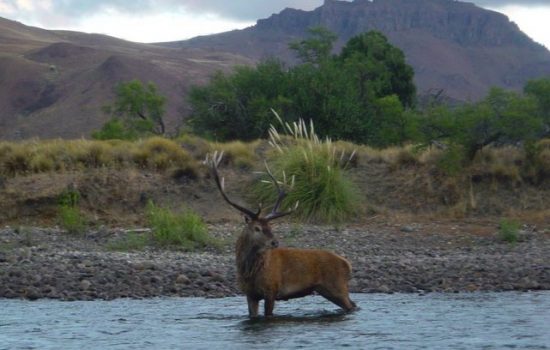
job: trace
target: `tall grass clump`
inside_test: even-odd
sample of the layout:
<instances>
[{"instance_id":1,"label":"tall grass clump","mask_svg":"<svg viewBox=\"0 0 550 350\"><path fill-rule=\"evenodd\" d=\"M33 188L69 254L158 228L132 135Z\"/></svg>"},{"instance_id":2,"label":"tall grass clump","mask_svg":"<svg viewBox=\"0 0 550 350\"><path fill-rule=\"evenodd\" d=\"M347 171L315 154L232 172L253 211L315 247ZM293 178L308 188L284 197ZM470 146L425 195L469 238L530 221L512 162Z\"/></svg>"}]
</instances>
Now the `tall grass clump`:
<instances>
[{"instance_id":1,"label":"tall grass clump","mask_svg":"<svg viewBox=\"0 0 550 350\"><path fill-rule=\"evenodd\" d=\"M181 212L174 212L168 209L157 206L153 202L149 202L147 209L147 216L148 222L153 232L153 239L159 246L172 246L181 247L188 250L204 247L215 244L213 240L208 234L206 225L200 216L189 209Z\"/></svg>"},{"instance_id":2,"label":"tall grass clump","mask_svg":"<svg viewBox=\"0 0 550 350\"><path fill-rule=\"evenodd\" d=\"M315 133L312 121L308 127L303 120L290 124L282 122L279 116L274 112L287 135L280 135L276 128L272 125L269 131L270 143L274 150L271 154L271 163L276 177L286 179L293 179L292 187L282 205L289 207L299 202L295 215L305 221L331 223L339 223L351 218L358 212L358 190L356 186L347 175L347 169L356 152L349 154L342 150L338 149L330 139L321 140ZM274 203L277 195L269 181L265 180L255 188L254 192L259 201L265 203Z\"/></svg>"}]
</instances>

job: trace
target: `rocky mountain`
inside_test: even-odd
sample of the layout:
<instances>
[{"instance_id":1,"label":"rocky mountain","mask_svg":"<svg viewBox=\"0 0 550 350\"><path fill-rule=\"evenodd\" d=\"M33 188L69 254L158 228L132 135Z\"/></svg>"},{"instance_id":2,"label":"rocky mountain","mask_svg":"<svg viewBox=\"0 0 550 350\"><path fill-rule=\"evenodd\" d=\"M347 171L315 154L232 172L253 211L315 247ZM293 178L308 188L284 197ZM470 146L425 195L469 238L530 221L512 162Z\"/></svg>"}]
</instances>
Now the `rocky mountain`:
<instances>
[{"instance_id":1,"label":"rocky mountain","mask_svg":"<svg viewBox=\"0 0 550 350\"><path fill-rule=\"evenodd\" d=\"M166 118L167 128L173 132L181 122L188 109L184 97L192 84L204 83L214 71L231 69L235 64L252 64L252 60L229 53L218 53L212 50L178 49L134 43L102 35L63 31L50 31L26 26L20 23L0 18L0 139L14 139L36 137L48 138L57 137L69 138L88 136L92 130L98 129L109 117L100 111L103 105L113 102L115 85L120 82L135 79L154 82L158 87L160 92L168 98Z\"/></svg>"},{"instance_id":2,"label":"rocky mountain","mask_svg":"<svg viewBox=\"0 0 550 350\"><path fill-rule=\"evenodd\" d=\"M312 11L304 11L288 8L266 19L259 20L256 25L245 29L164 44L173 47L212 49L239 54L258 60L267 57L278 57L294 63L293 53L288 50L288 43L306 35L308 27L323 26L338 34L337 50L352 36L371 30L378 30L385 34L393 44L403 50L408 61L415 69L415 78L419 93L424 94L442 89L449 98L464 101L482 98L492 85L512 89L521 89L528 79L550 75L550 52L544 47L534 42L504 15L480 8L471 3L449 0L356 0L352 2L332 0L325 0L323 5Z\"/></svg>"}]
</instances>

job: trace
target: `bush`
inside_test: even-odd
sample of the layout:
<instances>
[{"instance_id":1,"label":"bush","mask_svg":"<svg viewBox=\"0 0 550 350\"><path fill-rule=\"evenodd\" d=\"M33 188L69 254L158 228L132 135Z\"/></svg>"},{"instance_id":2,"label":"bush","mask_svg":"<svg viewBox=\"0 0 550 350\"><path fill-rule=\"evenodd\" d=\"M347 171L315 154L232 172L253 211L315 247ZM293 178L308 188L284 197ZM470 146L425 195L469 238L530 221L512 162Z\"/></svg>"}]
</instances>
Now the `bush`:
<instances>
[{"instance_id":1,"label":"bush","mask_svg":"<svg viewBox=\"0 0 550 350\"><path fill-rule=\"evenodd\" d=\"M58 217L60 226L70 234L83 234L86 228L86 222L79 209L78 204L80 197L79 192L73 189L69 189L60 196L59 202Z\"/></svg>"},{"instance_id":2,"label":"bush","mask_svg":"<svg viewBox=\"0 0 550 350\"><path fill-rule=\"evenodd\" d=\"M294 139L290 142L285 142L284 138L279 135L273 126L270 130L271 145L276 149L272 156L271 162L274 168L274 175L279 178L292 179L292 189L283 203L283 207L289 208L298 201L299 205L296 211L296 216L303 220L330 223L340 223L354 216L358 211L358 189L348 178L346 172L349 161L355 154L346 157L344 151L339 151L329 139L322 141L318 138L311 123L308 131L304 121L300 120L292 126L285 124L285 129ZM273 189L271 180L264 180L253 190L258 201L264 203L275 203L277 193Z\"/></svg>"},{"instance_id":3,"label":"bush","mask_svg":"<svg viewBox=\"0 0 550 350\"><path fill-rule=\"evenodd\" d=\"M86 226L85 220L82 215L78 207L64 206L63 205L59 207L59 223L62 228L66 230L67 233L72 234L81 234L85 232Z\"/></svg>"},{"instance_id":4,"label":"bush","mask_svg":"<svg viewBox=\"0 0 550 350\"><path fill-rule=\"evenodd\" d=\"M514 243L518 241L519 235L519 231L520 225L518 221L514 220L506 219L502 219L500 222L498 235L500 239L506 242L510 243Z\"/></svg>"},{"instance_id":5,"label":"bush","mask_svg":"<svg viewBox=\"0 0 550 350\"><path fill-rule=\"evenodd\" d=\"M185 210L179 213L175 213L167 209L156 206L153 202L149 202L147 209L147 214L148 222L153 232L153 240L158 244L162 246L178 246L190 250L214 244L214 242L208 234L207 228L201 217L190 210Z\"/></svg>"}]
</instances>

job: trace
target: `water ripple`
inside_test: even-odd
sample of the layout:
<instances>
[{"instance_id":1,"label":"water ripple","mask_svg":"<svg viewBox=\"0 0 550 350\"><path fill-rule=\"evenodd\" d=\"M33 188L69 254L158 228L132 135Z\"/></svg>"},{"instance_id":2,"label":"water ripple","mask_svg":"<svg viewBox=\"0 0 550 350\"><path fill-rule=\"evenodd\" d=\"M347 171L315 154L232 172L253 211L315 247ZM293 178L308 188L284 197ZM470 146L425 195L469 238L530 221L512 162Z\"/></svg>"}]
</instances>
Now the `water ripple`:
<instances>
[{"instance_id":1,"label":"water ripple","mask_svg":"<svg viewBox=\"0 0 550 350\"><path fill-rule=\"evenodd\" d=\"M79 302L0 300L1 319L0 326L0 349L147 349L170 348L211 349L257 348L295 348L308 349L345 347L350 348L391 349L550 349L550 335L546 326L550 323L550 292L531 293L497 293L429 294L422 297L408 294L357 294L352 297L363 309L347 315L318 296L276 303L275 317L248 320L245 297L217 299L187 298L172 298Z\"/></svg>"}]
</instances>

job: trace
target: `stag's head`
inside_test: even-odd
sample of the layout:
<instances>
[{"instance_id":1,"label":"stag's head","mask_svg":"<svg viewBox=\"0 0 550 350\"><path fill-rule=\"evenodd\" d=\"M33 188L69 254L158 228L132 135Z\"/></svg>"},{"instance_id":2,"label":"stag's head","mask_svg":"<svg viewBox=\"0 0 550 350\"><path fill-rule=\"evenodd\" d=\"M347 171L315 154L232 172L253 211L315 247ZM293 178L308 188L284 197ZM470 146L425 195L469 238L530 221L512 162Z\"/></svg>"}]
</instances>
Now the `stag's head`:
<instances>
[{"instance_id":1,"label":"stag's head","mask_svg":"<svg viewBox=\"0 0 550 350\"><path fill-rule=\"evenodd\" d=\"M225 192L224 183L224 178L219 176L218 170L218 166L223 156L223 152L219 153L215 152L211 157L207 156L206 162L210 167L217 186L221 194L225 201L244 215L246 223L246 228L242 231L245 238L256 245L264 247L278 247L278 241L274 236L271 229L270 222L278 218L291 214L296 209L297 203L294 209L288 211L280 212L279 207L286 194L277 181L265 163L266 171L278 192L277 200L272 209L267 215L262 216L262 208L260 204L257 210L253 211L242 206L229 199Z\"/></svg>"}]
</instances>

